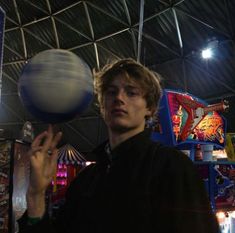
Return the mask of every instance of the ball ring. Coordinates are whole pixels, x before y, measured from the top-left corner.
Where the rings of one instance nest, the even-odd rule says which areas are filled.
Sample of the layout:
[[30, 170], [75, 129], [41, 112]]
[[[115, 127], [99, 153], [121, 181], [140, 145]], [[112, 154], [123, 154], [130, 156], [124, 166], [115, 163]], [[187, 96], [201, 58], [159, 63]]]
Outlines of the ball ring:
[[52, 155], [52, 151], [49, 149], [47, 152], [47, 153], [50, 157]]

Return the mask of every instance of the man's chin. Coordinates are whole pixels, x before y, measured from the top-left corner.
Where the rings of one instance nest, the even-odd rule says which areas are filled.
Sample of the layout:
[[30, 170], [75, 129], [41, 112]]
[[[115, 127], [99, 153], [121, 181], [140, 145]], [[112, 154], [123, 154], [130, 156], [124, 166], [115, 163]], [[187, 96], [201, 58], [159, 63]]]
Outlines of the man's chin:
[[127, 125], [116, 124], [111, 126], [110, 127], [111, 131], [118, 133], [124, 133], [129, 131], [130, 129], [131, 131], [131, 128], [126, 126]]

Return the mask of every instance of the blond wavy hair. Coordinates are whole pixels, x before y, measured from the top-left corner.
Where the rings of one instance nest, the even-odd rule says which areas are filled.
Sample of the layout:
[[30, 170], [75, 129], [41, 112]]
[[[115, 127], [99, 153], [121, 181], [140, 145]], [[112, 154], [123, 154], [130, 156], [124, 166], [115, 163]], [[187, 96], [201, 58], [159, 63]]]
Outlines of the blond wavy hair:
[[141, 88], [143, 92], [143, 95], [146, 101], [148, 108], [152, 110], [153, 114], [156, 113], [162, 93], [162, 89], [160, 84], [161, 76], [157, 73], [149, 69], [140, 63], [131, 58], [127, 58], [125, 59], [121, 59], [105, 65], [100, 71], [94, 73], [94, 87], [95, 93], [97, 97], [98, 102], [101, 107], [103, 106], [104, 94], [110, 84], [116, 76], [121, 74], [128, 82], [137, 83]]

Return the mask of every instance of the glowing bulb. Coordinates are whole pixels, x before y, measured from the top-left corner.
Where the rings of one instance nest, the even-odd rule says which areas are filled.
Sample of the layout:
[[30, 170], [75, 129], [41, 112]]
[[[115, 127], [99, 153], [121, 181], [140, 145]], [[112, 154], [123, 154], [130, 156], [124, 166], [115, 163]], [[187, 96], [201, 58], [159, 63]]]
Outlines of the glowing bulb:
[[211, 58], [213, 54], [212, 50], [209, 48], [202, 50], [202, 54], [201, 52], [202, 58], [207, 59]]
[[221, 219], [224, 218], [225, 218], [225, 213], [223, 212], [217, 212], [216, 214], [217, 218]]

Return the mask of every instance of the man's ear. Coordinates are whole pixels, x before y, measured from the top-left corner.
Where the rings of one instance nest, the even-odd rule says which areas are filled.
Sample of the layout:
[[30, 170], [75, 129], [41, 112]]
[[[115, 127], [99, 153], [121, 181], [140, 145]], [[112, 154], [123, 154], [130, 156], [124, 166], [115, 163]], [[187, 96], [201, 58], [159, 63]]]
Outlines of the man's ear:
[[145, 119], [146, 121], [152, 118], [152, 115], [150, 110], [149, 109], [145, 116]]
[[147, 118], [152, 117], [153, 117], [154, 113], [155, 113], [155, 109], [153, 108], [147, 108], [147, 112], [146, 116]]

